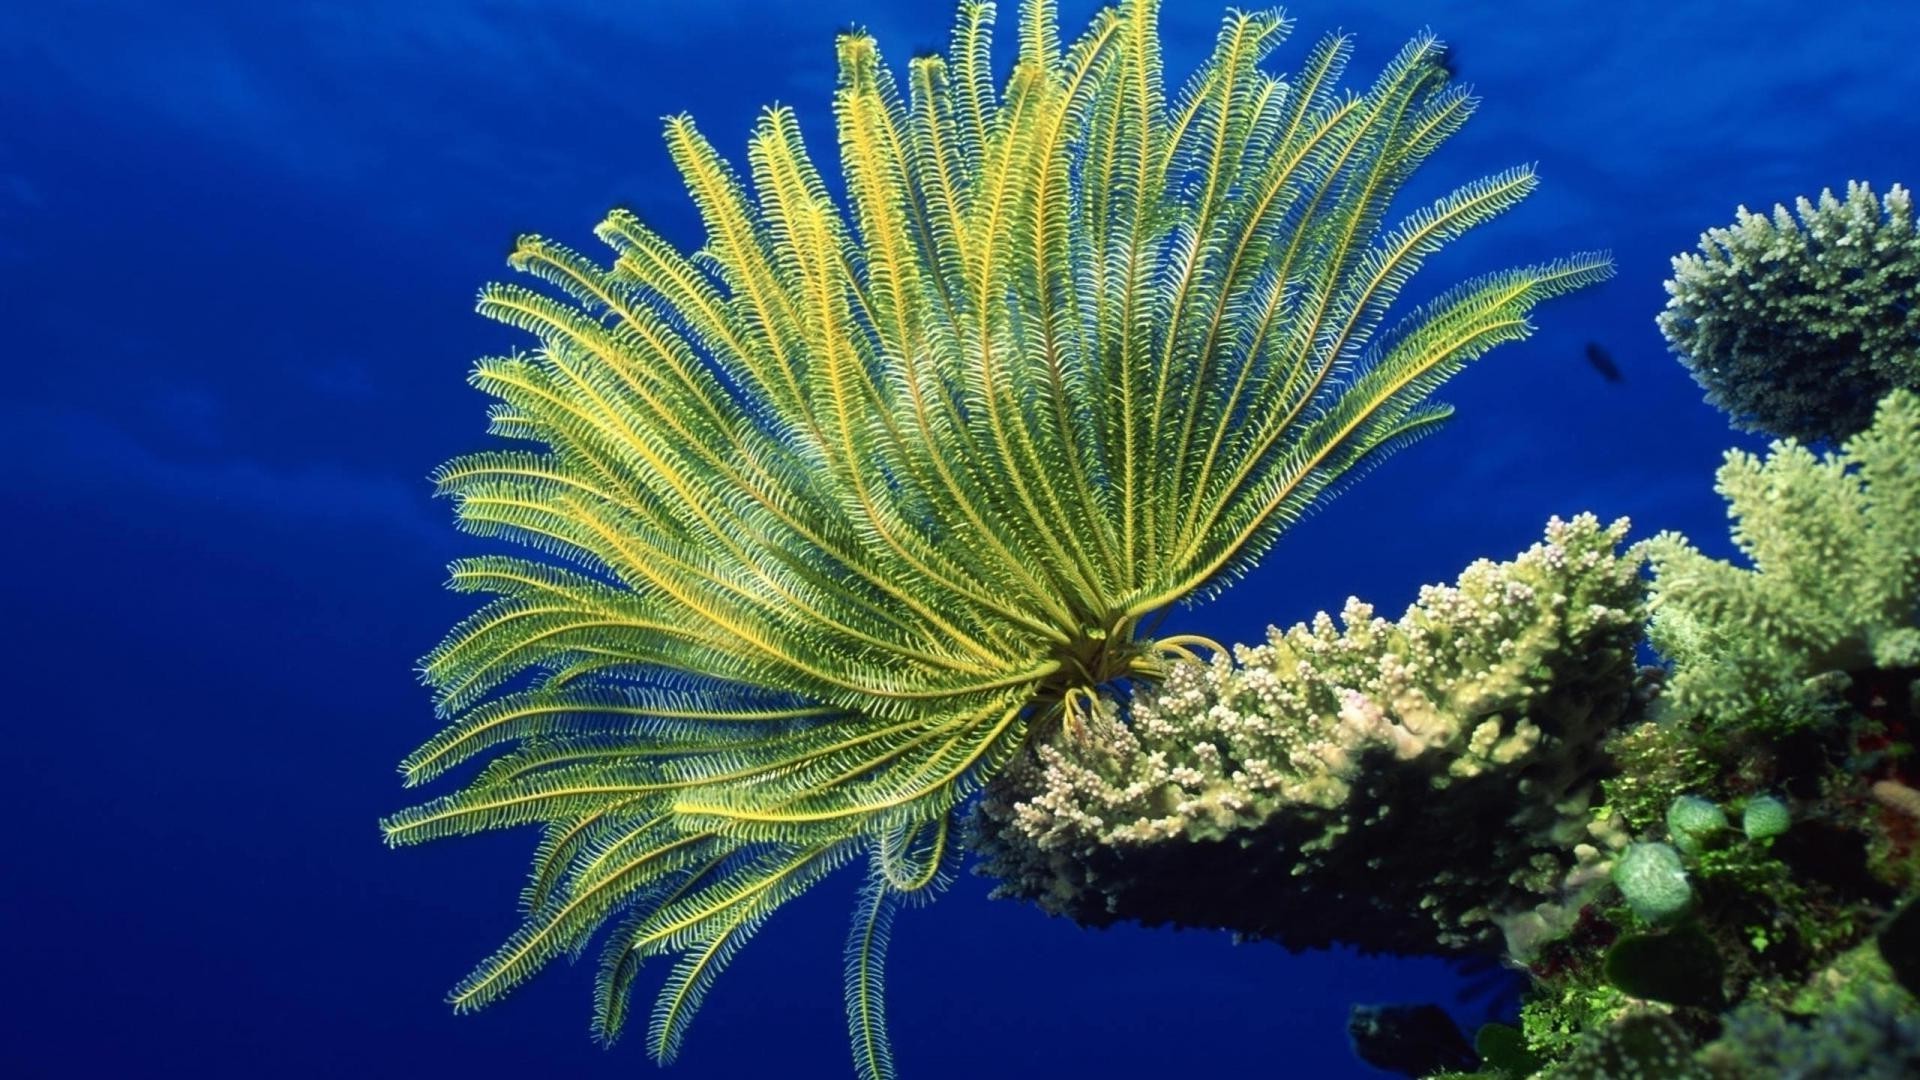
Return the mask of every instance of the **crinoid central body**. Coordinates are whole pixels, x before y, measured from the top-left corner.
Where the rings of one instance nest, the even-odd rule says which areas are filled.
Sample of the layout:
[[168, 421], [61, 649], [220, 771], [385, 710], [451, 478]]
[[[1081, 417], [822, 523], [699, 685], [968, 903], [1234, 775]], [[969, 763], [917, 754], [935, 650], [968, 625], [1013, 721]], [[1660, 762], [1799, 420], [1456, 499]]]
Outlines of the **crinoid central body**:
[[1605, 260], [1591, 255], [1471, 280], [1389, 325], [1392, 299], [1426, 256], [1532, 190], [1526, 168], [1475, 181], [1388, 226], [1386, 209], [1411, 172], [1467, 120], [1473, 101], [1448, 81], [1434, 40], [1411, 42], [1363, 92], [1340, 88], [1349, 42], [1325, 38], [1287, 78], [1262, 66], [1290, 25], [1275, 12], [1229, 14], [1208, 61], [1169, 98], [1163, 87], [1154, 2], [1129, 0], [1063, 46], [1050, 1], [1030, 0], [1018, 15], [1018, 58], [1004, 87], [990, 79], [991, 4], [963, 3], [948, 56], [913, 59], [900, 86], [865, 34], [843, 35], [835, 106], [847, 206], [834, 203], [787, 109], [768, 110], [754, 134], [742, 178], [683, 116], [667, 122], [666, 142], [707, 228], [704, 248], [689, 257], [625, 211], [601, 224], [609, 266], [530, 235], [510, 260], [538, 284], [488, 286], [479, 310], [538, 339], [536, 351], [481, 361], [471, 381], [494, 399], [492, 430], [520, 446], [455, 459], [436, 478], [469, 532], [523, 541], [539, 558], [479, 557], [454, 564], [452, 587], [493, 596], [423, 663], [449, 726], [403, 764], [410, 784], [490, 754], [464, 788], [386, 819], [392, 844], [529, 823], [542, 828], [520, 930], [453, 991], [457, 1008], [481, 1006], [604, 929], [596, 1031], [613, 1039], [643, 959], [673, 958], [650, 1022], [651, 1051], [668, 1060], [716, 973], [777, 907], [853, 858], [870, 867], [849, 943], [847, 993], [856, 1064], [865, 1077], [891, 1073], [880, 1010], [879, 957], [896, 904], [946, 880], [961, 803], [1046, 728], [1071, 725], [1125, 680], [1158, 678], [1205, 640], [1140, 638], [1142, 619], [1243, 572], [1304, 509], [1371, 460], [1432, 430], [1448, 411], [1425, 401], [1439, 382], [1495, 345], [1525, 336], [1532, 304], [1604, 275]]

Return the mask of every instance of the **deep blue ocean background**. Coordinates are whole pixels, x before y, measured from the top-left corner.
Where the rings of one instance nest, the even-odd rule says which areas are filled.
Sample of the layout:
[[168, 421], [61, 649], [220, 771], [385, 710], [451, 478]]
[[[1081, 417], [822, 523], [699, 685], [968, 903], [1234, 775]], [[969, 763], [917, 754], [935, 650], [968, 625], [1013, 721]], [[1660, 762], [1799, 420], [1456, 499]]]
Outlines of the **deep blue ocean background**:
[[[653, 1074], [638, 1037], [606, 1053], [586, 1037], [592, 967], [557, 967], [480, 1016], [452, 1016], [445, 990], [512, 929], [529, 832], [387, 851], [373, 823], [407, 801], [393, 764], [437, 727], [412, 665], [474, 601], [441, 590], [445, 562], [473, 550], [423, 479], [444, 458], [486, 446], [482, 398], [462, 381], [472, 360], [525, 342], [470, 312], [516, 232], [538, 230], [591, 251], [590, 227], [619, 202], [689, 246], [700, 231], [658, 137], [661, 116], [686, 110], [734, 157], [762, 104], [794, 104], [819, 159], [832, 168], [833, 34], [848, 23], [870, 27], [893, 63], [946, 39], [946, 0], [164, 2], [24, 1], [0, 5], [0, 461], [0, 616], [7, 640], [0, 809], [0, 1077], [627, 1077]], [[1434, 260], [1414, 292], [1495, 267], [1599, 247], [1616, 253], [1616, 280], [1540, 310], [1535, 339], [1496, 351], [1442, 391], [1460, 415], [1296, 528], [1252, 578], [1176, 624], [1241, 642], [1359, 594], [1391, 613], [1477, 556], [1505, 558], [1534, 541], [1549, 514], [1631, 515], [1636, 535], [1680, 528], [1716, 554], [1730, 550], [1711, 472], [1727, 446], [1759, 447], [1709, 408], [1653, 327], [1670, 258], [1734, 212], [1855, 180], [1920, 184], [1920, 3], [1873, 1], [1534, 0], [1524, 3], [1302, 2], [1283, 67], [1336, 27], [1359, 33], [1358, 80], [1425, 26], [1454, 45], [1460, 74], [1485, 99], [1476, 121], [1422, 173], [1419, 197], [1519, 162], [1536, 162], [1544, 184], [1532, 201]], [[891, 961], [893, 1034], [905, 1078], [1364, 1077], [1343, 1032], [1352, 1002], [1440, 1001], [1471, 1027], [1500, 1003], [1441, 963], [1286, 952], [1195, 932], [1077, 930], [965, 878], [938, 905], [902, 916]], [[716, 989], [671, 1077], [848, 1076], [838, 960], [857, 870], [831, 880], [775, 919]], [[1210, 47], [1221, 0], [1179, 0], [1162, 19], [1170, 80], [1184, 77]], [[1610, 351], [1626, 381], [1605, 382], [1582, 356], [1590, 340]], [[1095, 4], [1062, 4], [1074, 30]]]

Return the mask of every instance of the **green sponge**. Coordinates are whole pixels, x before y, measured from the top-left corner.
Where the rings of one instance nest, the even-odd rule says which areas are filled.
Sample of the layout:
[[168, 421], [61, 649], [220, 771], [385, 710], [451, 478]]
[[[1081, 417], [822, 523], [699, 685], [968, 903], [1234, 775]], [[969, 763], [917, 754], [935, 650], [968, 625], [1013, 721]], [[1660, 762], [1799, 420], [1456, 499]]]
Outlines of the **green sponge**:
[[1722, 809], [1711, 801], [1698, 796], [1686, 795], [1678, 798], [1670, 806], [1666, 820], [1670, 837], [1675, 847], [1688, 854], [1695, 854], [1714, 843], [1729, 825], [1728, 818]]
[[1771, 796], [1759, 796], [1748, 801], [1743, 811], [1742, 828], [1748, 838], [1756, 841], [1777, 836], [1787, 831], [1791, 824], [1790, 810], [1782, 800]]
[[1691, 906], [1693, 895], [1679, 854], [1673, 847], [1658, 843], [1633, 843], [1626, 848], [1614, 865], [1611, 876], [1628, 904], [1642, 919], [1655, 924], [1669, 922], [1685, 912]]

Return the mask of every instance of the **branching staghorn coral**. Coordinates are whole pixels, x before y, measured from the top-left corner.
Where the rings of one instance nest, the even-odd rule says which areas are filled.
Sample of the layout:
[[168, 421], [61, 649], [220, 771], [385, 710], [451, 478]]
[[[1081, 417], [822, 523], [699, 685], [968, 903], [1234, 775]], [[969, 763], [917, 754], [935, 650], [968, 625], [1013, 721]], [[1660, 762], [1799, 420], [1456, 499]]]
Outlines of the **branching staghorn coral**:
[[1845, 438], [1868, 424], [1874, 402], [1895, 386], [1920, 390], [1920, 241], [1910, 192], [1895, 184], [1882, 200], [1864, 183], [1852, 182], [1843, 200], [1824, 190], [1817, 203], [1801, 197], [1796, 204], [1798, 219], [1784, 206], [1776, 206], [1771, 217], [1739, 208], [1734, 225], [1703, 233], [1698, 251], [1673, 258], [1674, 277], [1665, 284], [1671, 299], [1657, 320], [1673, 351], [1683, 359], [1712, 402], [1745, 428], [1808, 441]]
[[999, 894], [1028, 899], [1090, 925], [1123, 920], [1223, 928], [1301, 948], [1343, 942], [1369, 949], [1430, 953], [1488, 950], [1501, 942], [1494, 916], [1558, 895], [1576, 842], [1585, 838], [1587, 803], [1603, 767], [1599, 744], [1633, 706], [1641, 591], [1637, 559], [1614, 552], [1627, 527], [1584, 516], [1550, 523], [1544, 541], [1507, 563], [1476, 562], [1451, 586], [1428, 586], [1400, 620], [1391, 623], [1351, 600], [1339, 626], [1326, 614], [1206, 666], [1181, 664], [1162, 685], [1136, 694], [1126, 723], [1107, 702], [1081, 745], [1040, 745], [1034, 762], [1014, 768], [991, 788], [978, 813], [986, 873], [1002, 878]]
[[1643, 544], [1654, 571], [1650, 640], [1676, 669], [1661, 700], [1666, 714], [1731, 725], [1792, 726], [1819, 714], [1837, 700], [1836, 688], [1894, 696], [1886, 706], [1911, 717], [1910, 682], [1920, 667], [1920, 395], [1897, 390], [1880, 402], [1873, 425], [1849, 440], [1839, 452], [1818, 456], [1791, 441], [1777, 442], [1766, 459], [1730, 451], [1716, 481], [1736, 522], [1733, 537], [1751, 568], [1709, 558], [1677, 534], [1663, 534]]

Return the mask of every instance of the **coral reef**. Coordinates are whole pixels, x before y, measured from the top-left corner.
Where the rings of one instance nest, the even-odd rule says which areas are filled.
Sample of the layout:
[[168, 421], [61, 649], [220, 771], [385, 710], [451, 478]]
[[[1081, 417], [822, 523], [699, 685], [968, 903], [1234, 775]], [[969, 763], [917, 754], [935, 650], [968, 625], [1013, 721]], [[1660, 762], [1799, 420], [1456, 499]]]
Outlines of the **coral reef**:
[[[1604, 781], [1596, 815], [1633, 839], [1613, 869], [1614, 892], [1568, 894], [1581, 927], [1520, 956], [1535, 979], [1522, 1024], [1529, 1049], [1561, 1064], [1553, 1076], [1568, 1077], [1651, 1006], [1690, 1049], [1683, 1066], [1661, 1074], [1711, 1078], [1907, 1076], [1920, 1056], [1920, 1006], [1899, 977], [1913, 952], [1899, 899], [1920, 884], [1913, 815], [1901, 808], [1899, 793], [1911, 790], [1920, 560], [1920, 396], [1893, 390], [1878, 405], [1873, 426], [1822, 458], [1791, 442], [1776, 443], [1766, 460], [1731, 453], [1718, 479], [1750, 568], [1708, 558], [1677, 536], [1663, 535], [1641, 545], [1652, 569], [1650, 640], [1672, 667], [1657, 701], [1606, 744], [1618, 773]], [[1659, 849], [1664, 877], [1628, 872], [1630, 859]], [[1648, 899], [1655, 885], [1668, 888], [1660, 904]], [[1689, 902], [1672, 906], [1681, 886]]]
[[1920, 1074], [1920, 1010], [1915, 1010], [1912, 996], [1899, 988], [1876, 980], [1849, 992], [1812, 1015], [1798, 1016], [1751, 1001], [1727, 1013], [1721, 1036], [1698, 1054], [1702, 1073], [1717, 1080], [1740, 1080], [1757, 1077], [1790, 1077], [1796, 1080], [1904, 1080]]
[[[1718, 477], [1750, 568], [1710, 558], [1671, 533], [1619, 552], [1626, 528], [1585, 517], [1551, 523], [1546, 540], [1507, 564], [1476, 563], [1451, 587], [1429, 587], [1397, 623], [1352, 600], [1339, 627], [1326, 615], [1204, 666], [1190, 662], [1128, 701], [1107, 700], [1082, 730], [1061, 732], [991, 786], [974, 819], [987, 872], [1003, 878], [999, 891], [1091, 925], [1122, 920], [1220, 928], [1302, 949], [1333, 943], [1432, 955], [1499, 955], [1531, 977], [1518, 1028], [1490, 1024], [1474, 1041], [1477, 1065], [1432, 1058], [1433, 1075], [1497, 1078], [1907, 1076], [1920, 1061], [1920, 901], [1920, 825], [1920, 790], [1913, 751], [1920, 635], [1920, 395], [1894, 390], [1879, 403], [1873, 425], [1824, 458], [1784, 440], [1764, 459], [1733, 453]], [[1363, 1015], [1361, 1052], [1407, 1075], [1434, 1038], [1409, 1039]], [[1650, 641], [1666, 665], [1635, 670], [1636, 648]], [[1653, 571], [1643, 604], [1642, 559]]]
[[[1703, 555], [1682, 537], [1664, 533], [1643, 545], [1653, 568], [1651, 643], [1676, 666], [1662, 706], [1678, 718], [1700, 716], [1727, 724], [1789, 726], [1812, 722], [1832, 711], [1839, 696], [1881, 692], [1874, 680], [1920, 667], [1920, 630], [1913, 615], [1920, 606], [1920, 483], [1913, 478], [1920, 455], [1920, 395], [1896, 390], [1880, 404], [1876, 425], [1848, 441], [1841, 452], [1819, 456], [1791, 442], [1776, 443], [1768, 459], [1730, 451], [1716, 483], [1737, 522], [1733, 538], [1753, 565], [1747, 569]], [[1911, 705], [1897, 700], [1887, 706], [1911, 714]]]
[[[1298, 948], [1344, 941], [1370, 949], [1454, 953], [1486, 948], [1502, 937], [1493, 915], [1555, 893], [1573, 869], [1603, 766], [1600, 744], [1634, 705], [1641, 590], [1636, 559], [1615, 552], [1627, 529], [1584, 516], [1550, 523], [1545, 540], [1509, 563], [1476, 562], [1451, 587], [1429, 586], [1401, 619], [1391, 623], [1354, 600], [1337, 627], [1326, 614], [1204, 668], [1188, 664], [1133, 698], [1129, 723], [1110, 700], [1077, 738], [1048, 745], [988, 791], [975, 822], [986, 871], [1002, 879], [999, 894], [1030, 899], [1090, 925], [1122, 920], [1224, 928]], [[1192, 888], [1192, 880], [1224, 880], [1233, 888]]]
[[1690, 1043], [1684, 1031], [1658, 1010], [1635, 1009], [1607, 1028], [1597, 1030], [1581, 1041], [1567, 1060], [1551, 1073], [1555, 1080], [1706, 1080], [1693, 1062]]
[[1703, 233], [1698, 252], [1676, 255], [1660, 329], [1712, 401], [1744, 427], [1808, 441], [1843, 438], [1867, 426], [1874, 401], [1894, 387], [1920, 388], [1920, 232], [1916, 231], [1911, 193], [1897, 184], [1879, 199], [1865, 183], [1849, 183], [1844, 199], [1824, 190], [1817, 203], [1799, 198], [1796, 216], [1777, 204], [1771, 217], [1739, 207], [1734, 224]]

